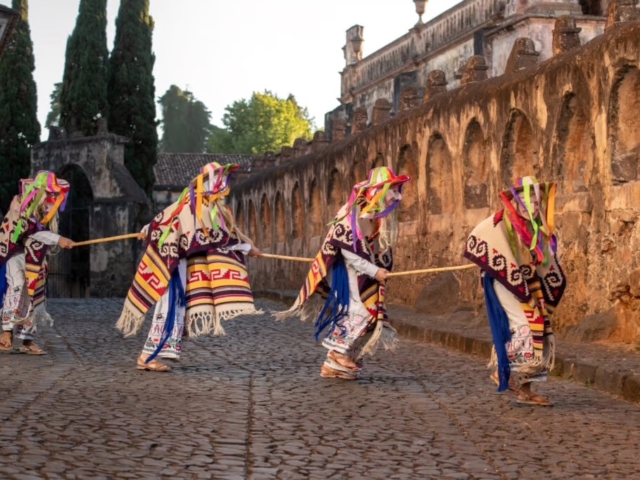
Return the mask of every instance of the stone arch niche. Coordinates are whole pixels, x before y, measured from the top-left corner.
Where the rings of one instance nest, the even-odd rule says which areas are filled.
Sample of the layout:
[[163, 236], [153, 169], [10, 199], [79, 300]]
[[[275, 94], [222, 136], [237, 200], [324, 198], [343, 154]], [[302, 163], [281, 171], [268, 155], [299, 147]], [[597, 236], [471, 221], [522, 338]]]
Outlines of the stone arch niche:
[[277, 192], [276, 197], [275, 204], [276, 226], [276, 239], [277, 243], [284, 243], [286, 239], [286, 233], [285, 214], [284, 203], [282, 195], [280, 192]]
[[368, 175], [368, 171], [364, 162], [365, 161], [356, 161], [353, 166], [351, 172], [350, 179], [351, 187], [360, 182], [367, 180]]
[[[58, 233], [77, 242], [85, 241], [91, 239], [91, 227], [90, 220], [93, 201], [93, 192], [89, 181], [84, 171], [76, 165], [68, 164], [55, 173], [60, 178], [68, 181], [71, 187], [64, 212], [60, 212], [58, 219]], [[86, 247], [69, 250], [61, 249], [57, 254], [49, 257], [49, 273], [47, 287], [47, 292], [50, 297], [57, 298], [82, 298], [87, 297], [90, 291], [90, 275], [91, 249]]]
[[637, 67], [627, 66], [617, 73], [612, 92], [608, 118], [609, 130], [609, 140], [612, 152], [611, 165], [612, 176], [615, 183], [623, 183], [638, 180], [638, 163], [640, 159], [640, 122], [638, 122], [638, 113], [640, 109], [640, 71]]
[[385, 166], [385, 159], [382, 153], [378, 153], [372, 164], [371, 169], [380, 167]]
[[292, 218], [293, 222], [292, 229], [292, 234], [293, 238], [299, 238], [303, 237], [304, 233], [304, 213], [303, 208], [302, 195], [299, 183], [296, 182], [293, 189], [292, 194], [291, 200], [292, 210]]
[[235, 219], [236, 224], [240, 230], [244, 233], [246, 232], [245, 227], [244, 210], [242, 200], [239, 200], [237, 206], [236, 210]]
[[259, 241], [258, 236], [257, 219], [256, 210], [253, 201], [249, 200], [248, 206], [249, 214], [249, 235], [252, 240], [257, 244], [263, 243]]
[[262, 246], [265, 248], [270, 248], [271, 246], [272, 235], [271, 210], [268, 199], [266, 193], [262, 195], [260, 211], [261, 212], [262, 234]]
[[454, 209], [454, 200], [452, 184], [452, 162], [450, 153], [445, 141], [441, 135], [437, 133], [430, 137], [427, 156], [427, 172], [428, 176], [427, 181], [428, 201], [427, 210], [429, 214], [436, 215], [451, 213]]
[[482, 129], [477, 120], [473, 119], [469, 124], [465, 136], [465, 140], [463, 148], [464, 174], [464, 208], [469, 209], [485, 208], [489, 206], [490, 165], [487, 153], [486, 143]]
[[320, 190], [315, 179], [310, 183], [309, 194], [309, 209], [311, 229], [311, 237], [322, 235], [323, 227], [322, 215], [323, 211]]
[[336, 168], [331, 172], [328, 188], [328, 198], [331, 211], [329, 213], [332, 220], [340, 208], [346, 201], [343, 197], [343, 181], [340, 173]]
[[583, 108], [575, 94], [569, 93], [564, 97], [557, 125], [553, 153], [550, 164], [550, 177], [562, 185], [562, 193], [569, 194], [588, 191], [588, 175], [593, 162], [594, 141], [589, 131], [588, 119]]
[[418, 189], [418, 168], [415, 156], [415, 151], [410, 145], [406, 145], [400, 149], [398, 164], [398, 175], [408, 175], [412, 180], [403, 185], [402, 196], [402, 200], [399, 207], [398, 214], [398, 220], [401, 222], [407, 222], [417, 220], [419, 206]]
[[[61, 218], [63, 230], [68, 228], [71, 234], [93, 239], [109, 237], [138, 231], [153, 218], [151, 202], [124, 165], [124, 147], [128, 139], [107, 133], [101, 133], [95, 136], [66, 139], [55, 139], [35, 145], [32, 149], [31, 164], [31, 174], [41, 170], [48, 170], [69, 178], [72, 188], [69, 213]], [[126, 295], [137, 266], [140, 254], [144, 247], [141, 242], [131, 240], [100, 244], [74, 249], [71, 257], [62, 256], [51, 277], [67, 278], [67, 284], [61, 287], [60, 296], [122, 297]], [[89, 280], [85, 280], [86, 270], [79, 271], [81, 257], [89, 269]]]
[[539, 172], [539, 147], [534, 137], [533, 129], [527, 117], [520, 110], [514, 109], [511, 113], [504, 136], [501, 157], [501, 178], [502, 184], [501, 188], [512, 186], [517, 178], [532, 175], [538, 176]]

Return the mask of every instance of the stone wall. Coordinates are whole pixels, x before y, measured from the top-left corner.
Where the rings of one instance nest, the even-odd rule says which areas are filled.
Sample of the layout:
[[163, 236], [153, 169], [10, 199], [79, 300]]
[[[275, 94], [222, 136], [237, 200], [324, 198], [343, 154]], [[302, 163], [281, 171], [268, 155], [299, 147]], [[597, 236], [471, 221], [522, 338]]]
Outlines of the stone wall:
[[[240, 223], [265, 251], [297, 256], [314, 256], [335, 212], [347, 199], [352, 184], [365, 178], [370, 167], [385, 164], [414, 179], [406, 188], [401, 211], [401, 239], [396, 252], [396, 270], [463, 264], [464, 241], [475, 225], [501, 206], [496, 196], [516, 177], [529, 174], [558, 182], [557, 222], [561, 261], [570, 281], [567, 294], [554, 320], [560, 332], [577, 336], [594, 329], [611, 339], [640, 341], [640, 244], [639, 197], [640, 123], [636, 120], [640, 105], [640, 23], [613, 23], [607, 32], [584, 46], [572, 48], [571, 27], [557, 43], [556, 57], [533, 66], [519, 50], [513, 53], [510, 74], [487, 79], [483, 58], [473, 57], [462, 87], [445, 93], [436, 73], [426, 85], [428, 101], [424, 105], [407, 109], [393, 118], [315, 153], [277, 165], [236, 186], [231, 199]], [[264, 259], [250, 261], [254, 289], [299, 289], [309, 265]], [[477, 270], [451, 275], [451, 291], [461, 291], [459, 298], [451, 298], [452, 308], [477, 308], [483, 303]], [[419, 276], [389, 281], [389, 298], [393, 302], [414, 306], [434, 277]], [[614, 11], [613, 20], [629, 19]], [[523, 41], [518, 46], [525, 51], [530, 42]]]
[[[151, 219], [151, 204], [124, 165], [124, 146], [128, 139], [114, 135], [105, 134], [100, 136], [52, 140], [34, 146], [32, 153], [32, 173], [42, 170], [50, 170], [71, 181], [71, 190], [84, 189], [83, 209], [71, 208], [61, 214], [61, 225], [81, 222], [87, 224], [86, 238], [71, 238], [76, 241], [108, 237], [136, 232]], [[133, 240], [100, 244], [81, 248], [90, 250], [84, 257], [88, 262], [88, 288], [84, 289], [85, 295], [100, 297], [125, 297], [137, 265], [137, 258], [140, 252], [140, 244]], [[62, 296], [77, 295], [76, 289], [63, 288], [64, 284], [58, 285], [59, 278], [63, 284], [73, 281], [73, 257], [82, 253], [81, 249], [61, 252], [50, 260], [51, 272], [50, 283]]]

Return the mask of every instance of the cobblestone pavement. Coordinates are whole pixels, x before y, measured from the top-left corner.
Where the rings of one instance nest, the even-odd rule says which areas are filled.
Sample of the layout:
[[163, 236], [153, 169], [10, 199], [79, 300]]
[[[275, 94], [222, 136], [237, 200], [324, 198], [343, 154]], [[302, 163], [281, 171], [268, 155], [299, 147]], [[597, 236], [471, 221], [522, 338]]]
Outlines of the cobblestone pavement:
[[[187, 342], [182, 362], [169, 374], [136, 371], [134, 363], [145, 338], [122, 339], [113, 327], [122, 304], [114, 300], [51, 301], [48, 308], [56, 320], [55, 329], [42, 329], [41, 344], [51, 353], [44, 357], [4, 354], [0, 359], [0, 478], [46, 478], [109, 479], [113, 478], [314, 479], [502, 479], [637, 478], [639, 470], [640, 407], [567, 381], [553, 380], [539, 389], [557, 403], [548, 409], [517, 405], [513, 395], [495, 393], [483, 360], [430, 345], [403, 341], [396, 352], [380, 352], [366, 363], [363, 379], [350, 383], [319, 378], [318, 373], [325, 351], [313, 342], [312, 326], [293, 320], [281, 325], [266, 317], [247, 317], [226, 324], [227, 336]], [[283, 308], [277, 304], [261, 302], [263, 308]]]

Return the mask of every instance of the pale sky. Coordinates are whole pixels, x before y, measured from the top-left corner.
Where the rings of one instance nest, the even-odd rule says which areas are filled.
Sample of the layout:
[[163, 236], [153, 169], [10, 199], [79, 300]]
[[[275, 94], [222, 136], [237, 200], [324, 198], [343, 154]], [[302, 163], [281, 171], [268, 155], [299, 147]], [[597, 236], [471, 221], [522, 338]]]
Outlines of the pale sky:
[[[345, 66], [342, 49], [347, 29], [356, 24], [364, 26], [364, 56], [368, 55], [406, 33], [418, 20], [413, 0], [324, 0], [320, 2], [297, 0], [151, 0], [151, 12], [155, 22], [153, 42], [156, 59], [154, 71], [157, 99], [174, 83], [183, 89], [189, 88], [211, 111], [213, 123], [220, 126], [225, 106], [241, 98], [247, 98], [255, 91], [270, 90], [282, 97], [293, 93], [300, 104], [308, 108], [318, 127], [324, 125], [324, 114], [338, 106], [337, 98], [340, 94], [340, 72]], [[62, 80], [67, 36], [73, 32], [80, 0], [30, 0], [30, 23], [36, 61], [35, 77], [38, 89], [38, 116], [43, 126], [49, 109], [49, 97], [55, 83]], [[119, 0], [108, 0], [108, 47], [112, 48]], [[429, 0], [425, 21], [460, 2], [455, 0]], [[10, 6], [11, 0], [0, 0], [0, 4]], [[42, 138], [46, 139], [49, 131], [43, 131]]]

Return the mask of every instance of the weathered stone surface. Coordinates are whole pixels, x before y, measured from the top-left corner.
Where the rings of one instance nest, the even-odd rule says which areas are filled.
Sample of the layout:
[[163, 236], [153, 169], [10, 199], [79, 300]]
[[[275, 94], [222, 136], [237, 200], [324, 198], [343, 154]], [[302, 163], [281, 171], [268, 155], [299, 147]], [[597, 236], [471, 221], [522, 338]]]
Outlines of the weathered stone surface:
[[638, 20], [639, 16], [636, 6], [638, 4], [638, 0], [610, 0], [607, 9], [607, 20], [605, 29], [608, 30], [615, 26], [617, 23], [634, 21]]
[[582, 30], [582, 29], [576, 26], [576, 18], [569, 15], [565, 15], [560, 17], [556, 20], [553, 32], [553, 55], [556, 56], [568, 51], [581, 45], [579, 34]]
[[352, 127], [351, 131], [352, 135], [356, 135], [362, 132], [367, 129], [368, 116], [366, 108], [359, 108], [354, 111]]
[[512, 74], [534, 66], [538, 61], [540, 53], [536, 51], [534, 41], [529, 38], [518, 38], [515, 42], [512, 50], [506, 65], [505, 74]]
[[378, 99], [375, 104], [373, 108], [373, 117], [372, 122], [374, 126], [384, 123], [390, 119], [390, 114], [392, 109], [392, 105], [388, 100], [384, 99]]
[[470, 58], [465, 68], [460, 82], [463, 86], [478, 82], [484, 81], [489, 77], [487, 72], [489, 68], [486, 63], [486, 59], [480, 55], [476, 55]]
[[422, 289], [416, 303], [416, 311], [436, 315], [443, 315], [451, 312], [457, 308], [457, 302], [451, 302], [451, 298], [458, 298], [460, 294], [460, 284], [453, 272], [447, 272], [437, 276]]
[[574, 327], [570, 327], [563, 336], [565, 340], [577, 342], [587, 342], [600, 341], [609, 339], [616, 329], [617, 323], [617, 318], [613, 308], [608, 311], [593, 315], [588, 316], [578, 325]]

